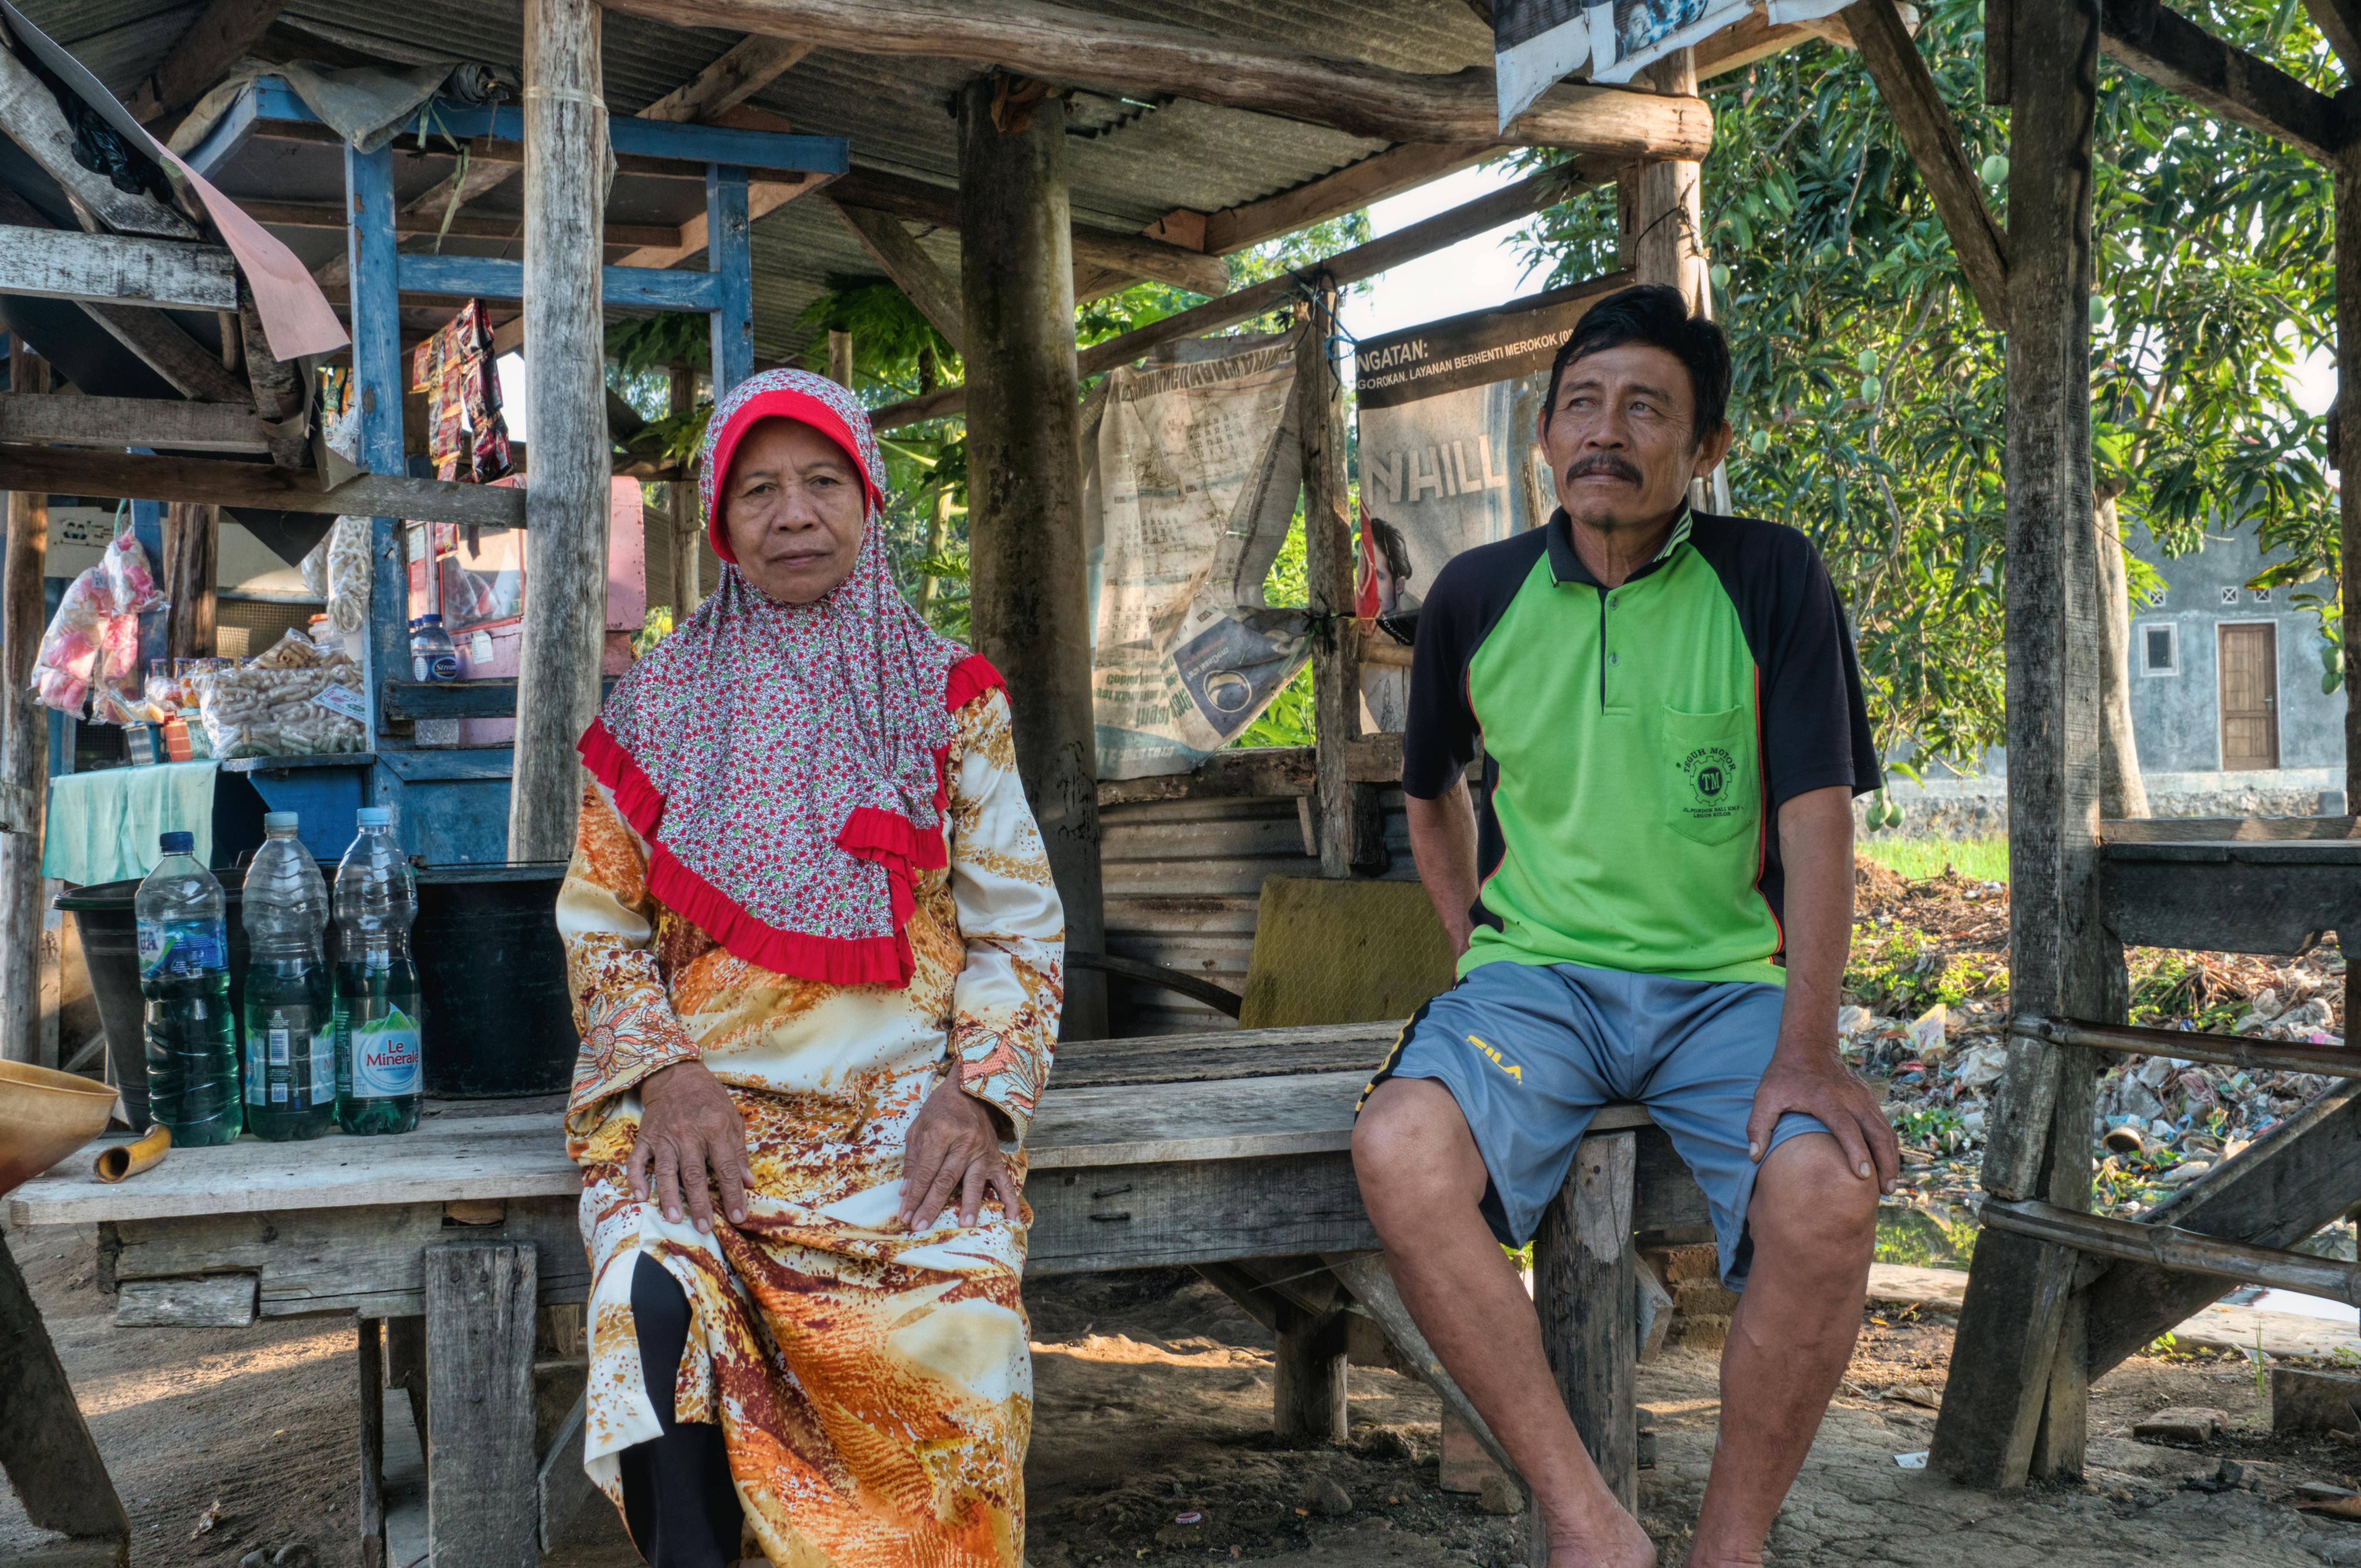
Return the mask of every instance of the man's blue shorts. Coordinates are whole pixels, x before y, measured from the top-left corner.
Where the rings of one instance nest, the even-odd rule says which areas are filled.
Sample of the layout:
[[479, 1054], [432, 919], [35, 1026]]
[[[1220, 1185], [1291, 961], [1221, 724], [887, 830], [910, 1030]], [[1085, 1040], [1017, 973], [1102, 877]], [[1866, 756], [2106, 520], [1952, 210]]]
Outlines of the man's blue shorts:
[[[1643, 1103], [1689, 1168], [1708, 1200], [1723, 1279], [1741, 1290], [1752, 1257], [1745, 1223], [1758, 1166], [1748, 1157], [1746, 1130], [1757, 1088], [1776, 1044], [1784, 992], [1768, 982], [1683, 981], [1568, 964], [1540, 966], [1497, 960], [1473, 971], [1411, 1017], [1371, 1087], [1389, 1077], [1432, 1079], [1451, 1091], [1470, 1128], [1490, 1178], [1481, 1210], [1504, 1245], [1522, 1246], [1566, 1179], [1577, 1143], [1596, 1112], [1613, 1102]], [[1816, 1117], [1788, 1112], [1774, 1124], [1770, 1148], [1801, 1134], [1828, 1131]]]

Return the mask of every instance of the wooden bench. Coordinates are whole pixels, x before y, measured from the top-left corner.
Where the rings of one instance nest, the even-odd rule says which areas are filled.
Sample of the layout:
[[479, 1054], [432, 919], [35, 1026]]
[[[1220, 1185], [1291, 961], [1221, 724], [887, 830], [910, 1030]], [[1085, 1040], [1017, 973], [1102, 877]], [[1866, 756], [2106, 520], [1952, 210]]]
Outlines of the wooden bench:
[[[88, 1150], [9, 1197], [16, 1224], [96, 1223], [101, 1286], [116, 1293], [118, 1324], [231, 1324], [265, 1317], [350, 1313], [360, 1318], [364, 1568], [386, 1564], [379, 1320], [392, 1320], [396, 1379], [426, 1395], [426, 1542], [438, 1568], [528, 1568], [588, 1491], [579, 1463], [579, 1408], [545, 1448], [535, 1451], [533, 1376], [535, 1307], [582, 1303], [591, 1282], [577, 1221], [581, 1176], [566, 1154], [555, 1105], [434, 1103], [413, 1135], [177, 1150], [159, 1168], [117, 1187], [91, 1179]], [[1096, 1042], [1064, 1048], [1029, 1135], [1029, 1276], [1196, 1265], [1279, 1332], [1276, 1421], [1282, 1431], [1342, 1437], [1346, 1315], [1374, 1319], [1399, 1359], [1472, 1419], [1394, 1298], [1350, 1168], [1349, 1135], [1356, 1098], [1396, 1033], [1393, 1025], [1350, 1025]], [[1602, 1112], [1539, 1242], [1535, 1288], [1562, 1387], [1610, 1480], [1629, 1495], [1635, 1462], [1632, 1232], [1705, 1224], [1704, 1197], [1639, 1107]]]

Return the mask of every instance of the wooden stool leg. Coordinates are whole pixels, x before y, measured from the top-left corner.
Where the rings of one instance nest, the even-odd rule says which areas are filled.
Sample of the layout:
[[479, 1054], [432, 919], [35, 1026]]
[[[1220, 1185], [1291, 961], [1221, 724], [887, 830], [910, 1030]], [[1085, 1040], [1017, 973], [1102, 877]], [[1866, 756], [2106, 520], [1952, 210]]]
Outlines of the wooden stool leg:
[[1347, 1369], [1345, 1313], [1335, 1310], [1313, 1312], [1286, 1302], [1281, 1307], [1278, 1327], [1274, 1387], [1274, 1432], [1282, 1439], [1310, 1442], [1342, 1442], [1347, 1438]]
[[39, 1311], [4, 1240], [0, 1240], [0, 1464], [34, 1526], [65, 1533], [92, 1545], [91, 1560], [126, 1561], [129, 1531], [128, 1519], [80, 1409]]
[[529, 1243], [446, 1243], [424, 1249], [424, 1284], [429, 1414], [428, 1547], [437, 1568], [537, 1568], [540, 1553], [533, 1374], [538, 1256]]
[[383, 1456], [384, 1436], [384, 1372], [381, 1342], [383, 1320], [361, 1315], [357, 1322], [357, 1367], [358, 1383], [360, 1477], [359, 1523], [361, 1568], [384, 1568], [386, 1553]]
[[1636, 1503], [1637, 1435], [1635, 1402], [1636, 1323], [1636, 1259], [1631, 1244], [1636, 1141], [1631, 1132], [1591, 1135], [1581, 1142], [1567, 1183], [1545, 1212], [1534, 1244], [1534, 1294], [1545, 1350], [1567, 1409], [1609, 1489], [1628, 1510]]

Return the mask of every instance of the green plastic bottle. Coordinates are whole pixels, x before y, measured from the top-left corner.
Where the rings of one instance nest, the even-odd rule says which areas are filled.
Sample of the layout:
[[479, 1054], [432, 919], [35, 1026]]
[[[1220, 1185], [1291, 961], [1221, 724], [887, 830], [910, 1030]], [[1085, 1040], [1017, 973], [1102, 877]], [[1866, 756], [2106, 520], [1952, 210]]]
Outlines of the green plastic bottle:
[[243, 996], [246, 1055], [244, 1068], [245, 1120], [248, 1130], [268, 1141], [318, 1138], [334, 1122], [335, 1043], [331, 983], [322, 945], [329, 913], [327, 890], [317, 865], [297, 838], [298, 816], [292, 812], [266, 814], [266, 841], [249, 869], [241, 897], [242, 920], [248, 938], [249, 957]]
[[357, 813], [358, 834], [339, 866], [334, 893], [339, 947], [335, 992], [336, 1042], [336, 1123], [347, 1135], [404, 1134], [416, 1128], [423, 1092], [423, 1058], [419, 1025], [419, 984], [408, 947], [416, 904], [412, 873], [393, 833], [389, 808], [366, 806]]
[[225, 894], [219, 883], [193, 856], [193, 834], [176, 830], [160, 835], [161, 860], [139, 885], [135, 903], [140, 988], [144, 1002], [144, 1043], [151, 1118], [170, 1128], [175, 1146], [225, 1145], [236, 1139], [243, 1128], [236, 1023], [230, 1007]]

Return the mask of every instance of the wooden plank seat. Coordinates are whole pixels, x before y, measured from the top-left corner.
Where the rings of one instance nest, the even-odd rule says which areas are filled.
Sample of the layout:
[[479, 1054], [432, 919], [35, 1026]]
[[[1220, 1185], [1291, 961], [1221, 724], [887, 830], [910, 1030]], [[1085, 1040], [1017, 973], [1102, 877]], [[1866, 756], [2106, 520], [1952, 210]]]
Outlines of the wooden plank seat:
[[[1325, 1405], [1343, 1421], [1344, 1311], [1359, 1311], [1384, 1325], [1402, 1364], [1430, 1378], [1455, 1409], [1465, 1406], [1400, 1313], [1383, 1269], [1343, 1267], [1377, 1248], [1350, 1165], [1354, 1105], [1399, 1028], [1389, 1023], [1268, 1029], [1087, 1043], [1064, 1047], [1028, 1136], [1029, 1276], [1281, 1259], [1330, 1261], [1360, 1286], [1350, 1292], [1325, 1277], [1289, 1291], [1290, 1300], [1317, 1305], [1281, 1324], [1279, 1426], [1297, 1429]], [[96, 1223], [102, 1288], [116, 1292], [118, 1324], [223, 1321], [348, 1312], [365, 1319], [426, 1320], [432, 1367], [434, 1323], [449, 1310], [436, 1281], [487, 1274], [480, 1262], [458, 1269], [448, 1249], [500, 1249], [516, 1282], [504, 1288], [545, 1306], [584, 1302], [591, 1281], [578, 1232], [579, 1171], [566, 1156], [556, 1103], [434, 1104], [415, 1135], [177, 1150], [158, 1168], [117, 1187], [95, 1182], [85, 1153], [17, 1190], [6, 1201], [16, 1224]], [[1585, 1146], [1617, 1148], [1624, 1196], [1608, 1209], [1623, 1235], [1707, 1223], [1705, 1198], [1640, 1106], [1613, 1106], [1598, 1115]], [[1598, 1412], [1585, 1431], [1629, 1431], [1629, 1409]], [[436, 1454], [472, 1441], [457, 1427], [433, 1439]], [[1631, 1315], [1628, 1270], [1620, 1301], [1590, 1320]], [[571, 1484], [554, 1451], [543, 1480]], [[1630, 1405], [1628, 1366], [1609, 1400]], [[449, 1420], [491, 1419], [472, 1406]]]
[[2102, 916], [2107, 930], [2125, 945], [2266, 954], [2298, 954], [2318, 942], [2325, 932], [2361, 928], [2361, 838], [2355, 837], [2355, 818], [2348, 817], [2110, 820], [2103, 824]]

